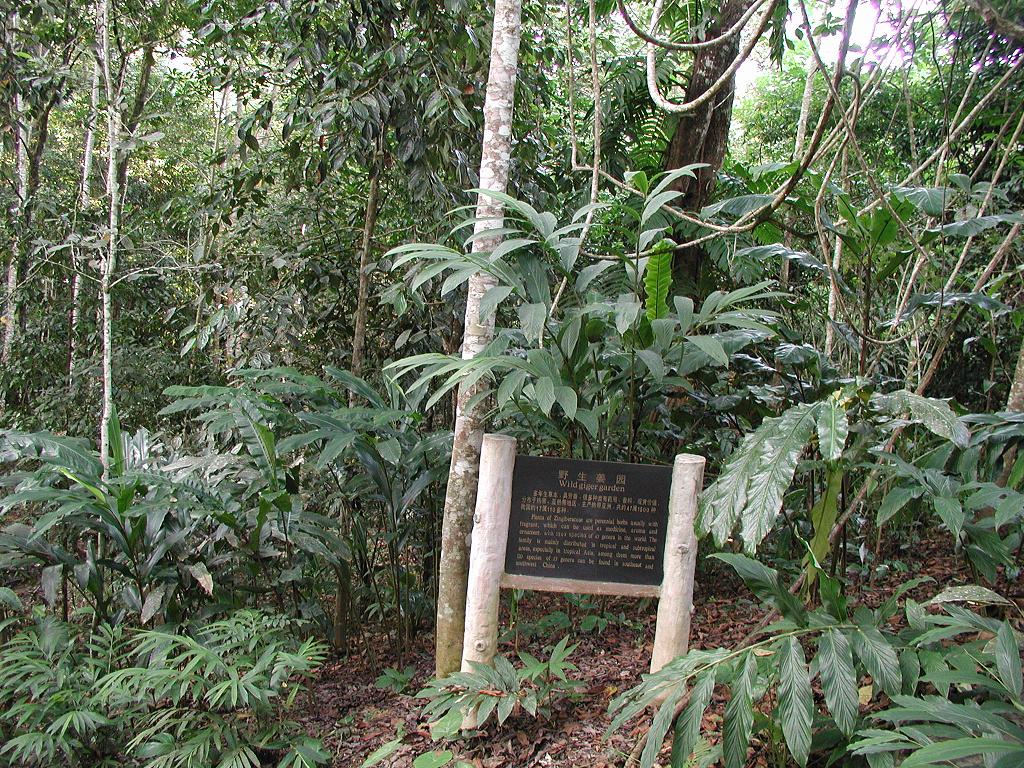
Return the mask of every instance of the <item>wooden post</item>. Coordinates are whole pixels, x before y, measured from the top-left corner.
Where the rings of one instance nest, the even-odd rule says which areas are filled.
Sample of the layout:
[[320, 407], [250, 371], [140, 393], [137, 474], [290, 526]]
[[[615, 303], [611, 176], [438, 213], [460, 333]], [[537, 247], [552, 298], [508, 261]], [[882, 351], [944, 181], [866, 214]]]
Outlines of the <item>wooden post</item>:
[[[491, 665], [497, 647], [500, 586], [504, 568], [511, 501], [512, 481], [516, 452], [516, 438], [498, 434], [485, 434], [482, 443], [478, 489], [471, 538], [465, 629], [462, 656], [462, 672], [472, 672], [471, 661]], [[471, 729], [476, 727], [476, 712], [466, 712], [462, 728]]]
[[664, 554], [664, 573], [658, 609], [655, 637], [650, 670], [655, 673], [675, 658], [686, 653], [688, 649], [697, 548], [694, 526], [698, 494], [702, 488], [705, 457], [680, 453], [674, 460]]

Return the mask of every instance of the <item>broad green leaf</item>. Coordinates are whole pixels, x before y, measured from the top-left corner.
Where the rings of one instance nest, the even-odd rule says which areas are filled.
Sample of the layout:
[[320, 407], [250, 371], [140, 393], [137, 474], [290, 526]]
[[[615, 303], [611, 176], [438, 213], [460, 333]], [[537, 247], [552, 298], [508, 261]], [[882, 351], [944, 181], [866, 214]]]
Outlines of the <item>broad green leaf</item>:
[[906, 488], [898, 487], [891, 490], [883, 499], [877, 511], [876, 525], [880, 526], [892, 519], [910, 500], [917, 498], [922, 494], [923, 489], [919, 487], [913, 488]]
[[725, 709], [724, 724], [723, 749], [725, 768], [742, 768], [746, 765], [747, 753], [752, 732], [753, 720], [753, 689], [756, 683], [757, 671], [756, 657], [752, 652], [748, 652], [742, 665], [738, 665], [738, 670], [731, 686], [731, 697]]
[[640, 222], [641, 225], [646, 224], [649, 219], [656, 213], [660, 211], [661, 207], [670, 203], [682, 195], [682, 192], [673, 190], [667, 190], [656, 193], [650, 196], [646, 199], [644, 208], [641, 215]]
[[449, 764], [455, 755], [448, 749], [443, 751], [434, 751], [422, 754], [413, 761], [413, 768], [441, 768]]
[[652, 722], [646, 738], [646, 742], [640, 760], [640, 768], [651, 768], [660, 752], [666, 735], [672, 724], [675, 708], [677, 703], [685, 691], [685, 686], [677, 686], [661, 704]]
[[891, 393], [875, 395], [871, 401], [873, 405], [893, 415], [922, 425], [935, 434], [951, 441], [959, 447], [966, 448], [970, 437], [968, 430], [952, 411], [946, 401], [932, 398], [927, 398], [905, 390], [899, 390]]
[[690, 700], [676, 722], [671, 755], [671, 768], [683, 768], [696, 748], [700, 735], [703, 715], [709, 705], [714, 691], [716, 679], [715, 669], [711, 668], [695, 681], [691, 690]]
[[942, 521], [953, 535], [958, 540], [966, 518], [958, 499], [948, 496], [935, 496], [933, 500], [934, 509]]
[[834, 398], [829, 398], [823, 405], [819, 412], [816, 423], [820, 453], [825, 460], [831, 462], [838, 461], [841, 457], [845, 446], [849, 431], [848, 417], [845, 408]]
[[724, 348], [719, 340], [711, 336], [705, 335], [691, 335], [686, 337], [688, 341], [692, 343], [709, 357], [716, 363], [722, 366], [727, 366], [729, 362], [729, 358]]
[[931, 605], [945, 603], [966, 602], [970, 603], [1000, 605], [1014, 605], [1011, 601], [988, 588], [978, 585], [962, 585], [947, 588], [927, 601], [924, 605]]
[[792, 482], [797, 463], [814, 430], [820, 403], [795, 405], [779, 417], [765, 419], [759, 428], [745, 437], [716, 481], [700, 496], [697, 526], [701, 535], [711, 532], [719, 546], [723, 546], [738, 523], [746, 550], [751, 554], [771, 529], [780, 510], [784, 493]]
[[913, 205], [927, 216], [940, 216], [952, 201], [956, 191], [949, 187], [895, 187], [892, 192], [898, 200], [905, 200]]
[[[360, 768], [370, 768], [379, 764], [402, 746], [402, 739], [398, 738], [387, 742], [369, 755], [360, 766]], [[458, 713], [460, 718], [462, 713]]]
[[535, 395], [538, 406], [545, 415], [550, 415], [551, 410], [556, 400], [555, 395], [555, 383], [550, 377], [544, 377], [535, 382]]
[[694, 303], [691, 298], [677, 295], [673, 298], [673, 302], [680, 325], [680, 333], [684, 335], [688, 333], [692, 325], [694, 314]]
[[899, 660], [895, 650], [885, 639], [875, 626], [862, 626], [852, 632], [853, 648], [877, 686], [891, 696], [899, 694], [902, 688], [902, 674]]
[[1001, 681], [1017, 700], [1020, 700], [1022, 693], [1022, 671], [1020, 653], [1014, 631], [1008, 622], [1004, 621], [1000, 625], [996, 638], [995, 651], [998, 673]]
[[518, 314], [522, 330], [528, 341], [534, 341], [538, 338], [543, 327], [547, 319], [547, 314], [548, 310], [546, 305], [542, 303], [529, 303], [518, 306]]
[[[830, 468], [827, 473], [827, 479], [825, 491], [811, 509], [811, 518], [813, 530], [813, 537], [810, 543], [811, 552], [818, 563], [822, 562], [831, 548], [830, 535], [838, 515], [838, 501], [843, 482], [844, 473], [841, 469]], [[808, 583], [814, 583], [816, 576], [817, 568], [811, 568], [808, 572]]]
[[851, 649], [848, 639], [842, 632], [831, 628], [824, 631], [819, 638], [817, 661], [824, 694], [827, 706], [840, 730], [848, 737], [854, 733], [859, 709], [858, 689]]
[[793, 757], [801, 766], [806, 765], [809, 753], [811, 740], [811, 729], [814, 707], [810, 678], [803, 650], [798, 640], [794, 637], [790, 637], [782, 642], [779, 653], [778, 720], [781, 724], [786, 743]]
[[760, 599], [773, 605], [786, 618], [799, 625], [805, 624], [807, 617], [806, 610], [800, 600], [782, 585], [778, 572], [766, 566], [757, 560], [740, 554], [728, 553], [713, 553], [710, 557], [723, 561], [732, 567], [752, 592]]
[[911, 754], [900, 764], [901, 768], [921, 768], [925, 766], [949, 765], [964, 758], [980, 755], [1019, 754], [1024, 764], [1024, 745], [991, 737], [979, 738], [969, 737], [935, 742], [919, 749]]
[[644, 282], [646, 296], [645, 300], [646, 314], [649, 320], [653, 321], [668, 316], [669, 310], [667, 299], [672, 280], [672, 267], [673, 257], [672, 244], [662, 242], [648, 259]]

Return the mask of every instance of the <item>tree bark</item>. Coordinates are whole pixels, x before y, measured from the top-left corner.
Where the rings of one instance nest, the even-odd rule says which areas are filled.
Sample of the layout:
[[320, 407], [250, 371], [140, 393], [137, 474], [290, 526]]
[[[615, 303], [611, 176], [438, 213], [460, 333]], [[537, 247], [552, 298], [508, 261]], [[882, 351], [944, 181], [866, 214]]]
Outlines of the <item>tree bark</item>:
[[[89, 209], [91, 201], [91, 181], [95, 147], [95, 129], [99, 106], [100, 72], [99, 63], [94, 60], [90, 94], [90, 111], [87, 118], [79, 192], [79, 214]], [[69, 389], [72, 383], [77, 351], [77, 332], [81, 310], [81, 283], [79, 271], [81, 267], [77, 250], [72, 248], [71, 305], [69, 315], [68, 352], [67, 371]]]
[[107, 250], [102, 266], [100, 285], [102, 349], [102, 399], [100, 429], [100, 451], [104, 477], [108, 476], [110, 465], [108, 433], [113, 410], [112, 393], [112, 322], [111, 285], [116, 265], [120, 223], [120, 191], [118, 153], [120, 142], [121, 120], [118, 90], [113, 82], [111, 70], [111, 0], [103, 0], [100, 4], [100, 31], [99, 62], [104, 88], [108, 153], [107, 163], [108, 237]]
[[[703, 208], [711, 194], [726, 152], [735, 92], [735, 78], [731, 78], [718, 95], [691, 112], [680, 117], [665, 155], [664, 167], [668, 171], [698, 162], [708, 166], [695, 171], [696, 179], [681, 178], [676, 188], [684, 194], [676, 203], [685, 211], [698, 211]], [[737, 33], [718, 45], [699, 50], [694, 54], [691, 74], [685, 93], [685, 101], [689, 102], [701, 96], [722, 76], [739, 54], [740, 37]], [[707, 38], [716, 37], [734, 25], [749, 8], [754, 0], [725, 0], [718, 19], [707, 31]], [[678, 253], [677, 268], [682, 275], [697, 281], [705, 252], [701, 247], [686, 248]]]
[[22, 256], [22, 232], [28, 201], [29, 190], [28, 143], [27, 130], [22, 113], [22, 99], [20, 94], [15, 94], [12, 105], [14, 149], [13, 167], [15, 179], [15, 197], [11, 204], [9, 218], [12, 231], [9, 257], [6, 278], [5, 306], [3, 320], [4, 331], [0, 362], [7, 364], [10, 360], [17, 326], [17, 290], [19, 267]]
[[[802, 157], [804, 148], [812, 101], [814, 84], [817, 71], [817, 63], [812, 59], [808, 64], [801, 104], [796, 130], [792, 160], [797, 161]], [[783, 259], [780, 271], [779, 283], [782, 290], [787, 290], [789, 285], [790, 265], [789, 259]], [[792, 248], [793, 235], [788, 230], [784, 236], [785, 247]]]
[[1022, 339], [1021, 347], [1019, 352], [1013, 381], [1008, 396], [1005, 410], [1011, 412], [1020, 412], [1024, 411], [1024, 339]]
[[[436, 672], [439, 677], [456, 672], [461, 665], [468, 574], [469, 544], [478, 478], [480, 450], [483, 434], [482, 409], [466, 407], [477, 387], [459, 386], [452, 453], [444, 508], [438, 590], [436, 640]], [[521, 0], [495, 0], [490, 62], [484, 109], [484, 127], [479, 184], [481, 189], [502, 192], [507, 189], [511, 148], [512, 118], [521, 29]], [[474, 358], [493, 338], [495, 316], [480, 317], [480, 301], [495, 282], [493, 278], [477, 272], [468, 283], [462, 351], [463, 358]], [[501, 228], [503, 205], [482, 192], [478, 198], [476, 232]], [[490, 252], [500, 243], [500, 236], [474, 238], [472, 252]]]
[[380, 179], [380, 164], [376, 158], [370, 177], [368, 195], [360, 253], [358, 280], [356, 314], [354, 320], [353, 344], [351, 366], [352, 373], [357, 376], [361, 375], [365, 345], [368, 304], [368, 277], [367, 270], [372, 249], [372, 241], [376, 224], [378, 210]]

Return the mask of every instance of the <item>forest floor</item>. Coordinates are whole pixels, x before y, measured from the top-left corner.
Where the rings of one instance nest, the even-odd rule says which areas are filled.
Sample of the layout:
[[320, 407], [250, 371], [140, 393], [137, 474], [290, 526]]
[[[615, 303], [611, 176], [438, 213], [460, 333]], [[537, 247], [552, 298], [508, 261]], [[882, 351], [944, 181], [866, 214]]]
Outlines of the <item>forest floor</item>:
[[[356, 651], [347, 658], [326, 665], [298, 707], [297, 718], [333, 752], [335, 768], [358, 768], [368, 756], [384, 744], [401, 736], [403, 745], [378, 764], [395, 768], [408, 768], [416, 757], [432, 750], [448, 749], [473, 768], [528, 768], [554, 766], [581, 768], [606, 768], [622, 766], [634, 744], [645, 732], [649, 721], [639, 718], [606, 739], [609, 702], [619, 693], [633, 687], [648, 670], [653, 639], [656, 603], [616, 598], [607, 601], [599, 610], [623, 616], [625, 621], [612, 621], [601, 631], [582, 632], [580, 611], [571, 616], [572, 626], [527, 641], [521, 634], [519, 648], [541, 657], [543, 647], [553, 645], [567, 633], [578, 646], [570, 659], [580, 669], [572, 676], [582, 682], [581, 693], [572, 700], [560, 702], [547, 721], [516, 713], [500, 728], [491, 720], [480, 735], [449, 744], [431, 742], [428, 724], [421, 714], [425, 701], [414, 696], [429, 681], [433, 670], [433, 636], [425, 632], [416, 636], [413, 649], [400, 661], [384, 656], [372, 664], [366, 653]], [[698, 573], [690, 647], [703, 648], [735, 645], [754, 629], [765, 614], [742, 584], [723, 566]], [[935, 541], [916, 544], [912, 561], [879, 577], [870, 587], [858, 574], [848, 574], [852, 610], [859, 594], [870, 608], [877, 607], [902, 583], [914, 575], [935, 579], [908, 593], [919, 601], [950, 585], [972, 582], [969, 570], [952, 552], [948, 537], [938, 537]], [[574, 610], [565, 596], [530, 592], [519, 606], [519, 626], [527, 629], [553, 612]], [[415, 668], [415, 677], [401, 694], [375, 687], [376, 678], [385, 667]], [[715, 701], [705, 718], [704, 732], [720, 732], [725, 698]], [[514, 659], [516, 649], [512, 637], [500, 645], [499, 652]], [[750, 766], [767, 766], [767, 756], [753, 751]], [[502, 627], [508, 630], [507, 600], [503, 601]], [[1021, 595], [1005, 595], [1020, 602]]]

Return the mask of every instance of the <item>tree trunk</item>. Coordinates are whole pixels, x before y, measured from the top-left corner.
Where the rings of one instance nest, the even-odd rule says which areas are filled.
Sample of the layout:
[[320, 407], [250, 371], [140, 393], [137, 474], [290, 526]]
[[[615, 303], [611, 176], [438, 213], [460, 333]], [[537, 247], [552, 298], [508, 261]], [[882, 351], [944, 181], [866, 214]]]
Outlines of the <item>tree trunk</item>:
[[111, 284], [116, 265], [120, 223], [120, 195], [118, 152], [120, 140], [121, 118], [119, 107], [119, 95], [112, 79], [111, 66], [111, 29], [110, 24], [111, 0], [102, 0], [100, 7], [100, 65], [104, 87], [108, 147], [107, 178], [108, 217], [107, 250], [102, 266], [100, 285], [102, 349], [102, 402], [100, 428], [100, 451], [105, 477], [109, 474], [109, 454], [108, 429], [112, 416], [112, 325]]
[[1005, 410], [1011, 412], [1020, 412], [1024, 411], [1024, 339], [1022, 339], [1021, 347], [1019, 352], [1013, 381], [1008, 396]]
[[[812, 59], [809, 63], [805, 81], [796, 131], [792, 158], [795, 162], [800, 160], [803, 153], [813, 94], [814, 83], [817, 72], [817, 63]], [[787, 290], [789, 285], [790, 263], [789, 259], [783, 259], [780, 271], [779, 283], [783, 290]], [[793, 235], [788, 230], [784, 236], [785, 247], [792, 248]]]
[[380, 172], [380, 164], [376, 158], [371, 172], [361, 245], [359, 265], [356, 314], [354, 320], [354, 327], [351, 369], [356, 376], [361, 375], [365, 346], [368, 300], [368, 277], [367, 270], [372, 249], [372, 242], [378, 211]]
[[[703, 208], [712, 193], [718, 172], [724, 160], [731, 121], [735, 89], [733, 77], [717, 95], [698, 108], [680, 117], [665, 155], [664, 169], [671, 170], [695, 163], [706, 163], [707, 167], [695, 171], [696, 179], [681, 178], [676, 186], [684, 195], [677, 201], [682, 210], [697, 211]], [[685, 93], [685, 101], [690, 102], [705, 93], [725, 72], [739, 53], [740, 37], [737, 33], [718, 45], [698, 50], [694, 55], [691, 74]], [[726, 0], [717, 21], [707, 30], [707, 38], [716, 37], [733, 26], [749, 8], [753, 0]], [[696, 282], [705, 253], [701, 247], [686, 248], [678, 253], [677, 268], [682, 275]]]
[[[381, 163], [379, 156], [374, 159], [369, 182], [368, 196], [361, 243], [358, 278], [357, 303], [354, 324], [351, 370], [354, 375], [361, 377], [365, 342], [368, 306], [368, 276], [367, 272], [378, 211]], [[335, 570], [338, 581], [334, 607], [333, 643], [336, 649], [344, 651], [347, 645], [349, 614], [351, 606], [350, 574], [348, 567], [340, 567]], [[355, 404], [355, 394], [349, 391], [349, 407]]]
[[[79, 193], [79, 214], [89, 209], [91, 201], [91, 180], [95, 146], [95, 128], [99, 105], [100, 70], [98, 62], [94, 61], [90, 98], [90, 111], [87, 118]], [[69, 388], [72, 383], [77, 351], [77, 332], [81, 309], [81, 284], [79, 271], [81, 267], [76, 249], [72, 248], [71, 304], [69, 318], [68, 352], [67, 371]]]
[[17, 93], [13, 100], [13, 114], [15, 197], [11, 204], [9, 217], [12, 233], [6, 280], [5, 306], [3, 320], [3, 338], [0, 362], [7, 364], [10, 360], [16, 332], [18, 303], [17, 294], [19, 267], [22, 256], [22, 238], [29, 192], [28, 143], [27, 130], [22, 113], [22, 97]]
[[[466, 408], [477, 387], [460, 386], [458, 393], [452, 455], [444, 508], [438, 590], [436, 641], [436, 673], [440, 678], [460, 669], [465, 617], [470, 537], [477, 485], [483, 426], [480, 406]], [[484, 128], [479, 185], [481, 189], [505, 192], [508, 182], [514, 97], [521, 29], [521, 0], [495, 0], [490, 62], [484, 109]], [[468, 285], [462, 352], [463, 359], [475, 357], [493, 338], [495, 316], [480, 317], [480, 301], [495, 282], [491, 277], [478, 273], [471, 278]], [[476, 233], [502, 227], [503, 205], [483, 193], [478, 197]], [[500, 236], [474, 238], [472, 252], [491, 252], [500, 242]]]

